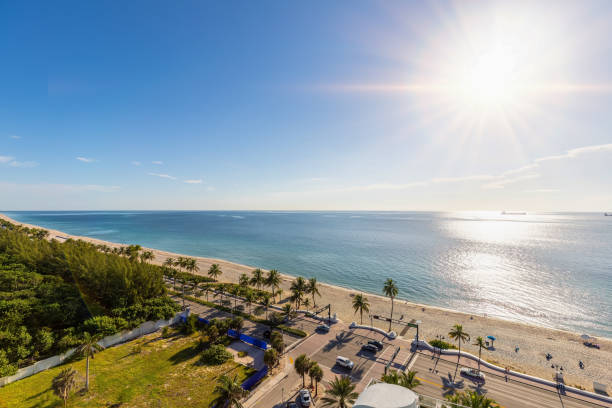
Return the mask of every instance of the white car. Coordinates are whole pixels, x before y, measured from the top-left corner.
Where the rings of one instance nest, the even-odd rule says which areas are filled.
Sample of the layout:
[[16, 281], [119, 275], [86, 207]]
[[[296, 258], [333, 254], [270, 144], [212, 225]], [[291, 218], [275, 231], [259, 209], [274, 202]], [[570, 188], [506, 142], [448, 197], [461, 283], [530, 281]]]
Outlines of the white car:
[[339, 356], [337, 356], [336, 360], [336, 364], [338, 364], [340, 366], [349, 370], [352, 370], [354, 366], [354, 362], [353, 362], [349, 359], [345, 357]]
[[298, 399], [302, 407], [309, 407], [311, 404], [311, 396], [309, 390], [305, 389], [303, 389], [299, 391], [299, 397]]
[[485, 375], [481, 372], [479, 370], [465, 367], [460, 370], [460, 375], [479, 382], [485, 382]]

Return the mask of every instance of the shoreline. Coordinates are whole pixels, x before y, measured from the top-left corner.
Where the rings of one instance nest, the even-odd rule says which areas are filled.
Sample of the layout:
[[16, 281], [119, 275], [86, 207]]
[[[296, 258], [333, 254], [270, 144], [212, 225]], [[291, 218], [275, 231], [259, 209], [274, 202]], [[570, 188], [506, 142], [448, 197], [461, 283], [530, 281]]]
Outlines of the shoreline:
[[[490, 335], [497, 337], [494, 350], [483, 349], [482, 356], [485, 360], [523, 372], [551, 380], [554, 372], [550, 364], [558, 364], [564, 367], [566, 383], [570, 385], [579, 385], [589, 390], [593, 390], [592, 381], [612, 385], [612, 374], [608, 368], [612, 363], [612, 339], [597, 336], [597, 342], [602, 346], [601, 350], [588, 348], [583, 345], [580, 333], [510, 320], [499, 317], [467, 313], [441, 307], [417, 303], [402, 299], [395, 299], [394, 318], [421, 320], [421, 337], [430, 340], [441, 334], [450, 343], [447, 333], [454, 324], [462, 324], [473, 340], [479, 335], [483, 337]], [[370, 314], [390, 314], [390, 300], [382, 295], [319, 282], [321, 296], [316, 299], [318, 305], [332, 303], [332, 314], [336, 313], [340, 319], [348, 323], [355, 321], [359, 323], [359, 316], [353, 313], [351, 302], [351, 294], [364, 293], [370, 301]], [[205, 275], [211, 263], [218, 263], [222, 269], [221, 281], [237, 282], [241, 273], [248, 273], [257, 267], [214, 258], [188, 256], [197, 260], [201, 275]], [[78, 236], [39, 226], [19, 222], [0, 213], [0, 218], [18, 225], [47, 230], [50, 234], [49, 238], [70, 238], [113, 247], [120, 247], [125, 245], [90, 237]], [[167, 257], [187, 256], [158, 249], [142, 247], [153, 252], [155, 257], [152, 263], [160, 265]], [[290, 282], [296, 277], [281, 273], [281, 287], [284, 296], [288, 295]], [[462, 349], [473, 353], [479, 350], [471, 344], [462, 345]], [[387, 330], [388, 326], [377, 320], [373, 325]], [[553, 361], [547, 361], [543, 355], [548, 352], [554, 355]], [[578, 369], [578, 359], [585, 363], [585, 370]], [[414, 330], [410, 330], [403, 337], [410, 338], [414, 336]], [[364, 315], [364, 324], [370, 324], [368, 317]], [[401, 334], [402, 329], [395, 326], [394, 330]], [[521, 351], [514, 352], [517, 345]]]

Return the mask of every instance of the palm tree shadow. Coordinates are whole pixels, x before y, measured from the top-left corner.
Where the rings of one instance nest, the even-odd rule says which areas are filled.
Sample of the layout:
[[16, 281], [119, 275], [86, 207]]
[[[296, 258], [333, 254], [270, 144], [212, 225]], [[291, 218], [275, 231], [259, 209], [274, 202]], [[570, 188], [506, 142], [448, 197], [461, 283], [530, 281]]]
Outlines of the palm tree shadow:
[[484, 388], [482, 383], [478, 383], [475, 385], [470, 385], [470, 389], [471, 387], [477, 394], [481, 395], [485, 395], [488, 391], [488, 390]]
[[176, 365], [191, 359], [197, 355], [198, 354], [198, 350], [196, 346], [192, 346], [179, 351], [170, 357], [169, 359], [172, 363], [172, 364]]
[[336, 338], [329, 341], [324, 347], [324, 351], [328, 352], [335, 348], [339, 350], [345, 347], [355, 336], [349, 332], [344, 331], [341, 333], [336, 335]]

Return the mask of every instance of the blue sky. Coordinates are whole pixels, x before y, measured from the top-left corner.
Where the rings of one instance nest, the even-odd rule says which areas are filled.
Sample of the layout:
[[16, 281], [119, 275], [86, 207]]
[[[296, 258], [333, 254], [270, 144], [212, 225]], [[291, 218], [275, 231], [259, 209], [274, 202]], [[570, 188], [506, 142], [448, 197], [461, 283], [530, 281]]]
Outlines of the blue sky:
[[554, 210], [612, 211], [612, 4], [606, 1], [560, 2], [384, 2], [75, 2], [17, 2], [0, 4], [0, 210], [71, 209], [207, 209]]

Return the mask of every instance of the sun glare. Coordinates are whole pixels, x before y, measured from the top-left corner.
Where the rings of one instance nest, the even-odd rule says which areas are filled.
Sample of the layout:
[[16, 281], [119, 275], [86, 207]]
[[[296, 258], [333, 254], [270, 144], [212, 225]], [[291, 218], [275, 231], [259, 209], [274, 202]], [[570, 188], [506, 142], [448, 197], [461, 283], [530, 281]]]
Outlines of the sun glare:
[[511, 98], [515, 94], [516, 81], [514, 75], [514, 71], [516, 62], [510, 50], [497, 47], [477, 56], [467, 63], [467, 67], [462, 74], [462, 78], [458, 78], [459, 86], [464, 98], [472, 103], [481, 105], [494, 104], [499, 104]]

